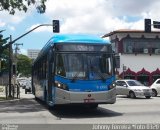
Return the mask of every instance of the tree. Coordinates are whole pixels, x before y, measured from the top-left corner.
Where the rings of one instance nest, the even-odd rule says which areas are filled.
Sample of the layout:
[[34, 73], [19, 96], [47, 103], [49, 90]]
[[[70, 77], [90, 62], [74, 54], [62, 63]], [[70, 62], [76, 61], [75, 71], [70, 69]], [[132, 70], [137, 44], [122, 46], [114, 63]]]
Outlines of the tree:
[[1, 30], [0, 33], [0, 57], [1, 59], [1, 54], [2, 56], [4, 50], [8, 48], [7, 39], [8, 41], [9, 37], [5, 38], [4, 39], [2, 34], [1, 33], [5, 30]]
[[26, 56], [21, 54], [19, 55], [18, 55], [17, 59], [18, 57], [17, 68], [18, 73], [20, 73], [24, 76], [30, 76], [31, 74], [32, 60]]
[[3, 71], [9, 70], [8, 69], [8, 61], [9, 57], [8, 59], [9, 52], [8, 47], [9, 47], [7, 43], [7, 41], [9, 38], [10, 37], [6, 38], [3, 38], [3, 35], [1, 33], [5, 30], [1, 30], [0, 33], [0, 72]]
[[0, 11], [6, 10], [7, 11], [11, 14], [13, 15], [15, 14], [15, 10], [17, 10], [27, 12], [28, 7], [32, 5], [36, 5], [36, 8], [39, 13], [44, 13], [46, 9], [45, 2], [48, 0], [1, 0], [0, 3]]
[[8, 63], [9, 65], [9, 59], [8, 54], [9, 56], [9, 51], [7, 48], [5, 51], [4, 49], [2, 56], [1, 54], [0, 63], [1, 61], [0, 71], [4, 72], [8, 72], [9, 68]]

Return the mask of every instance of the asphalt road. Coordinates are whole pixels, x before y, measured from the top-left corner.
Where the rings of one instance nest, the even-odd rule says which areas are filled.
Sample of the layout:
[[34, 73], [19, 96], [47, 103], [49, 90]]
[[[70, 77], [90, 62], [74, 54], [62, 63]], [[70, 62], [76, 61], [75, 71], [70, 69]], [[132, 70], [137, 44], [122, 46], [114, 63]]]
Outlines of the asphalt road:
[[98, 109], [92, 110], [88, 109], [79, 107], [80, 106], [69, 106], [59, 107], [55, 110], [48, 110], [44, 104], [40, 102], [38, 102], [34, 100], [34, 96], [31, 94], [23, 94], [23, 92], [22, 92], [20, 100], [6, 101], [0, 101], [0, 124], [148, 124], [148, 123], [152, 124], [159, 123], [160, 125], [160, 97], [152, 97], [151, 99], [141, 98], [134, 99], [130, 99], [124, 96], [118, 96], [115, 104], [110, 105], [104, 104], [106, 105], [99, 105]]

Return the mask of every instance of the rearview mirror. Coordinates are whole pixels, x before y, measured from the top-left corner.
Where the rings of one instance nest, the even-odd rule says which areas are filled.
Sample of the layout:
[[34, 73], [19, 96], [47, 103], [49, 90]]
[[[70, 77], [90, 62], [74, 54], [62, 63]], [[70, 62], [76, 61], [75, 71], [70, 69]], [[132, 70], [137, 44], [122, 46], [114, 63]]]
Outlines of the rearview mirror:
[[125, 85], [122, 86], [127, 87], [126, 83]]

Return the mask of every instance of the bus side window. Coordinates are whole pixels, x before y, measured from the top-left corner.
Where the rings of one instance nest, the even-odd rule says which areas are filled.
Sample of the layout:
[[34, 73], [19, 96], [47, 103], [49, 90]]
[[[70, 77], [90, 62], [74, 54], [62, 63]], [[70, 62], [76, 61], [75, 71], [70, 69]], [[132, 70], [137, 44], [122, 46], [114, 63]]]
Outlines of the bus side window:
[[52, 62], [52, 74], [54, 74], [54, 62]]

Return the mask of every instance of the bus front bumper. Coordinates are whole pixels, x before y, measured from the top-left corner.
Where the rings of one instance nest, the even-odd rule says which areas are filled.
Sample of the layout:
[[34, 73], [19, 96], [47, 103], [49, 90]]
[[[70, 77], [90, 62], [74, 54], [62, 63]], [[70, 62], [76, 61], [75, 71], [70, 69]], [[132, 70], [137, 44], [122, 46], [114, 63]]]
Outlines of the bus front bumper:
[[75, 92], [67, 91], [60, 89], [57, 88], [56, 91], [55, 100], [55, 104], [81, 104], [88, 103], [105, 104], [114, 104], [116, 101], [116, 89], [114, 88], [108, 91], [94, 92]]

